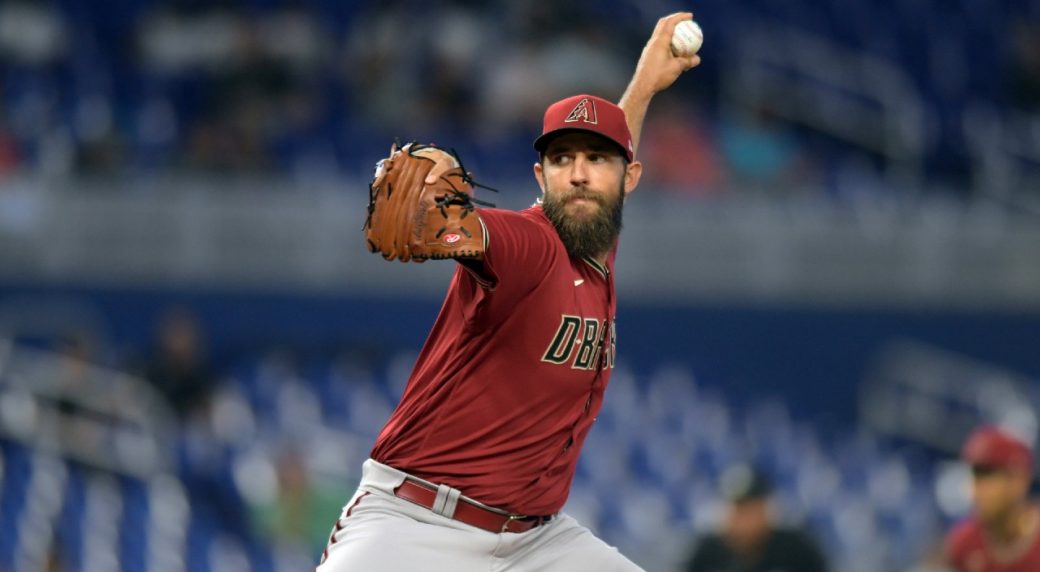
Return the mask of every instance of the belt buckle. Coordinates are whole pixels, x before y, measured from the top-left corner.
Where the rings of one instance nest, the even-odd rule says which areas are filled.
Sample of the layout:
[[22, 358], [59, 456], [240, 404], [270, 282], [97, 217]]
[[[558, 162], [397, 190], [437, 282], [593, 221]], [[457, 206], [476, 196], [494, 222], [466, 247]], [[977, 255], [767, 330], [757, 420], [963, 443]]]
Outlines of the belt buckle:
[[503, 524], [500, 532], [507, 532], [509, 525], [512, 521], [518, 521], [532, 519], [537, 523], [532, 528], [540, 526], [546, 522], [547, 518], [542, 516], [534, 517], [528, 515], [512, 514], [508, 514], [506, 520]]
[[524, 515], [508, 514], [506, 519], [501, 528], [500, 533], [506, 533], [508, 528], [511, 522], [525, 518]]

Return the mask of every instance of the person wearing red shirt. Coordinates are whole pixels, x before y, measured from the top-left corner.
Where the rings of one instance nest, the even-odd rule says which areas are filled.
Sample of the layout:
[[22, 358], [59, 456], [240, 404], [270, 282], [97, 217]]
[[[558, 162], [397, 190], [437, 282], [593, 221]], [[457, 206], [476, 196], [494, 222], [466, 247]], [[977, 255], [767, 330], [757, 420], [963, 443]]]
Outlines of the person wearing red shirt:
[[1034, 471], [1033, 452], [1023, 441], [1004, 430], [993, 426], [984, 426], [973, 432], [964, 445], [961, 458], [971, 466], [973, 476], [972, 485], [973, 515], [956, 526], [948, 535], [945, 545], [946, 562], [957, 572], [1040, 572], [1040, 508], [1027, 498]]
[[[582, 445], [600, 409], [616, 355], [614, 264], [625, 197], [637, 187], [643, 166], [634, 158], [643, 121], [651, 98], [700, 61], [698, 57], [677, 57], [669, 49], [675, 24], [693, 16], [687, 12], [661, 18], [647, 44], [620, 105], [585, 93], [556, 102], [545, 111], [542, 134], [534, 143], [540, 159], [532, 168], [542, 196], [535, 206], [519, 212], [488, 208], [477, 209], [485, 234], [484, 260], [458, 263], [441, 310], [414, 367], [399, 404], [379, 436], [363, 470], [361, 485], [336, 522], [318, 572], [342, 572], [358, 570], [513, 571], [639, 570], [637, 566], [561, 511], [567, 499]], [[439, 151], [429, 182], [453, 166], [453, 157]]]

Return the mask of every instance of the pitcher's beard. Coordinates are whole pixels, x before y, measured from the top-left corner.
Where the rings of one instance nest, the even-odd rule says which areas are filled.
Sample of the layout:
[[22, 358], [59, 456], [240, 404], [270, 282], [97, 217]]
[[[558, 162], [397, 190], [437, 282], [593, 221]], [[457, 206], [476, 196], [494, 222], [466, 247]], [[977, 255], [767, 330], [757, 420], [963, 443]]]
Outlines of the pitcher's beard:
[[[544, 193], [542, 203], [543, 210], [556, 229], [567, 251], [573, 256], [581, 258], [598, 256], [606, 252], [612, 247], [622, 228], [622, 216], [624, 197], [623, 186], [619, 186], [618, 192], [609, 205], [606, 198], [583, 188], [575, 188], [563, 193]], [[584, 216], [568, 214], [566, 210], [568, 202], [576, 198], [581, 198], [600, 205], [594, 214]]]

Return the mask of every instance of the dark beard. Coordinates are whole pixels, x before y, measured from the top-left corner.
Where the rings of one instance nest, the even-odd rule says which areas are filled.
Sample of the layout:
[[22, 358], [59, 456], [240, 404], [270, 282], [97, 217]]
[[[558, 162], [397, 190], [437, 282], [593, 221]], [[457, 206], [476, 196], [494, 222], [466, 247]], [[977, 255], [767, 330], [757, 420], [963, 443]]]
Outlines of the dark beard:
[[[594, 258], [606, 252], [612, 247], [622, 228], [622, 214], [624, 198], [623, 186], [620, 186], [612, 205], [606, 205], [607, 199], [595, 193], [588, 192], [585, 188], [575, 188], [563, 193], [544, 193], [542, 205], [543, 210], [556, 229], [566, 249], [572, 256], [580, 258], [590, 257]], [[576, 197], [594, 201], [600, 205], [598, 212], [586, 220], [577, 220], [565, 212], [566, 203]]]

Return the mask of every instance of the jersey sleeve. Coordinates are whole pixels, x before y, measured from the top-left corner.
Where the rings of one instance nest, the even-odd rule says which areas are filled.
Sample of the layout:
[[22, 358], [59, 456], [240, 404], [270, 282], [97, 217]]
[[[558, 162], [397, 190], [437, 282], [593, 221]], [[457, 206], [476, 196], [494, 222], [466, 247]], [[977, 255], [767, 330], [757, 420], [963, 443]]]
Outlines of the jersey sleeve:
[[963, 570], [963, 555], [971, 537], [972, 529], [970, 521], [964, 521], [959, 523], [949, 532], [944, 540], [943, 547], [943, 557], [944, 563], [953, 569], [959, 571]]
[[498, 209], [478, 209], [485, 232], [485, 252], [483, 261], [466, 261], [461, 264], [485, 290], [495, 290], [502, 286], [508, 289], [523, 289], [536, 283], [550, 266], [559, 246], [552, 230], [525, 213]]

